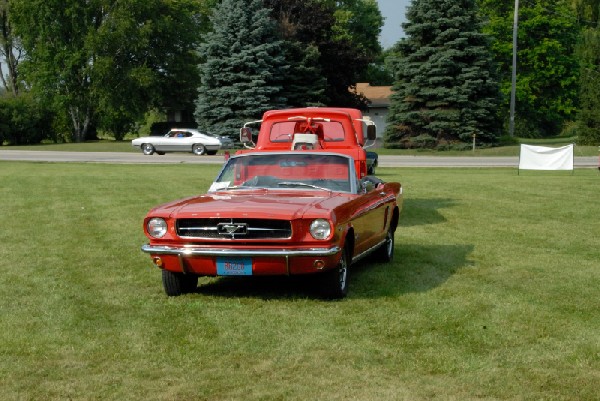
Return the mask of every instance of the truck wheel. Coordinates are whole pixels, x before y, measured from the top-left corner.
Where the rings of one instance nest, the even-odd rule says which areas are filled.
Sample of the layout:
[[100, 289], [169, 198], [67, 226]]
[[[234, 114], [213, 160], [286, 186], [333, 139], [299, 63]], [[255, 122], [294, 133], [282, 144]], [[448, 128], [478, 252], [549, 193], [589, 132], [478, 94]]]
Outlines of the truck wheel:
[[393, 260], [394, 250], [394, 233], [391, 226], [388, 231], [384, 242], [375, 252], [376, 260], [382, 262], [390, 262]]
[[162, 270], [162, 281], [165, 292], [168, 296], [178, 296], [187, 293], [193, 292], [197, 288], [198, 278], [197, 276], [190, 275], [186, 275], [182, 273], [177, 273], [166, 270]]
[[192, 148], [192, 152], [196, 155], [203, 155], [206, 153], [206, 149], [204, 145], [200, 144], [194, 144]]
[[344, 248], [340, 260], [335, 268], [323, 273], [321, 280], [321, 291], [323, 296], [328, 299], [340, 299], [346, 297], [348, 290], [348, 273], [349, 261], [347, 248]]
[[142, 144], [141, 148], [144, 155], [152, 155], [155, 151], [155, 149], [152, 144], [146, 143], [144, 144]]

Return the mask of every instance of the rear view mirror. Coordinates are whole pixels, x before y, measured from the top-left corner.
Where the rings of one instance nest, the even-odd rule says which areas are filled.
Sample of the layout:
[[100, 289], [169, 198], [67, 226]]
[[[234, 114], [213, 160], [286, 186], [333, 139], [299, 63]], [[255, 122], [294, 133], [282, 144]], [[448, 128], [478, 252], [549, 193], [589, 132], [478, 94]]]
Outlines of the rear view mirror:
[[376, 126], [374, 125], [367, 125], [367, 139], [373, 141], [377, 140], [376, 139]]
[[243, 143], [251, 143], [252, 141], [252, 133], [249, 127], [244, 127], [240, 129], [240, 141]]

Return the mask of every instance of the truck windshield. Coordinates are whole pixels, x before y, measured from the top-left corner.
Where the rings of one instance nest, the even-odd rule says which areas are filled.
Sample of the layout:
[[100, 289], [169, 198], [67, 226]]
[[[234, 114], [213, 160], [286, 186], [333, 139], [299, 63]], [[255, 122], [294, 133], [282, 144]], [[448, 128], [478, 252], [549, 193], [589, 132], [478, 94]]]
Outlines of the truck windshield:
[[312, 127], [308, 127], [304, 121], [283, 121], [279, 122], [276, 122], [271, 126], [270, 137], [271, 142], [292, 142], [294, 134], [299, 133], [315, 133], [321, 136], [319, 139], [323, 140], [326, 142], [335, 142], [344, 141], [345, 136], [344, 129], [341, 123], [337, 121], [320, 121], [313, 124]]
[[351, 158], [339, 155], [308, 153], [303, 152], [291, 154], [252, 154], [234, 157], [230, 159], [209, 190], [209, 192], [250, 188], [275, 188], [293, 190], [305, 190], [310, 189], [343, 192], [348, 192], [352, 191], [351, 178]]

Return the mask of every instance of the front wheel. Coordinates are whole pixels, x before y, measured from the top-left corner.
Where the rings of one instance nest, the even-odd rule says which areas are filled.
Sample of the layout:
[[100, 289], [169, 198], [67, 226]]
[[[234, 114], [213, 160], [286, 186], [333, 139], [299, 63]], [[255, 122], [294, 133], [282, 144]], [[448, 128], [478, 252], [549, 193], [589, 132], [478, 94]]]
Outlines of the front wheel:
[[144, 143], [146, 144], [142, 144], [141, 148], [144, 155], [152, 155], [155, 151], [155, 149], [153, 145], [148, 143]]
[[340, 299], [345, 297], [348, 292], [348, 275], [349, 259], [348, 250], [344, 247], [340, 260], [335, 268], [322, 274], [321, 281], [321, 291], [323, 296], [328, 299]]
[[192, 148], [192, 152], [196, 155], [203, 155], [206, 153], [206, 149], [204, 145], [200, 144], [194, 144]]
[[166, 270], [162, 270], [162, 281], [165, 292], [168, 296], [178, 296], [183, 294], [192, 292], [196, 290], [198, 282], [198, 276], [191, 275], [187, 275], [182, 273], [177, 273]]

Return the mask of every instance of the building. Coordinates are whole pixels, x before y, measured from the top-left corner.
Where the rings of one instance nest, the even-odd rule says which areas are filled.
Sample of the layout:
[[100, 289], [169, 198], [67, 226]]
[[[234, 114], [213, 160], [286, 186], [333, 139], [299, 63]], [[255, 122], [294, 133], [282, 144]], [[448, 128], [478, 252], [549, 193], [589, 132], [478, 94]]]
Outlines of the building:
[[390, 103], [390, 97], [392, 93], [391, 86], [372, 86], [368, 83], [357, 83], [356, 88], [356, 92], [359, 94], [363, 94], [369, 101], [369, 106], [367, 111], [363, 112], [364, 115], [370, 117], [377, 127], [378, 145], [383, 144], [383, 137], [386, 126], [386, 121]]

